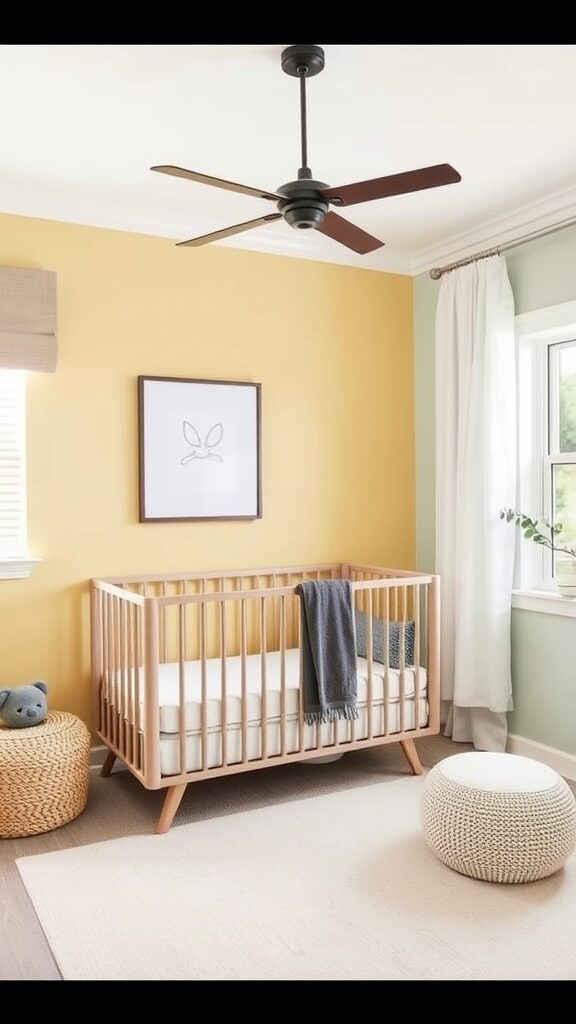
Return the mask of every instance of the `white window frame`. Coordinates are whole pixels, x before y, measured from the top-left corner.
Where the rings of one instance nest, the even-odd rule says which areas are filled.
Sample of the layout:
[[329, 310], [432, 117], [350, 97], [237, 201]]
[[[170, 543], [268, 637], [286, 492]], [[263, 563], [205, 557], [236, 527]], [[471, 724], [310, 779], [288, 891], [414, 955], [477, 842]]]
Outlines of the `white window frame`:
[[[8, 425], [12, 427], [15, 439], [14, 446], [10, 448], [16, 458], [16, 464], [19, 471], [16, 479], [12, 470], [9, 480], [0, 463], [0, 495], [8, 496], [9, 486], [13, 489], [16, 483], [15, 499], [19, 510], [19, 517], [14, 530], [14, 537], [11, 545], [0, 540], [0, 580], [26, 578], [40, 559], [30, 557], [27, 550], [27, 489], [26, 464], [26, 371], [8, 370], [0, 370], [0, 374], [3, 390], [9, 389], [12, 415]], [[0, 522], [3, 510], [0, 505]]]
[[[551, 522], [552, 506], [552, 466], [561, 462], [574, 463], [573, 455], [549, 454], [550, 407], [557, 406], [556, 379], [552, 374], [549, 379], [549, 365], [558, 350], [550, 347], [576, 341], [576, 300], [516, 316], [518, 388], [518, 495], [517, 508], [533, 518], [548, 518]], [[516, 580], [520, 593], [527, 594], [550, 593], [554, 591], [551, 551], [524, 539], [518, 546]], [[555, 601], [563, 601], [556, 594]]]

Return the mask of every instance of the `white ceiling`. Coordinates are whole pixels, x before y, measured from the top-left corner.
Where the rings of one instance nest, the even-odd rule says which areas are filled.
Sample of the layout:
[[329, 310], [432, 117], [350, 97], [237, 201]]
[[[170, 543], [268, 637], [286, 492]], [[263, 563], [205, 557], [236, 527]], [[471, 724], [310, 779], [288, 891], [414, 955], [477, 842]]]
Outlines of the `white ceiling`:
[[[152, 164], [171, 163], [268, 190], [295, 178], [299, 162], [299, 85], [279, 68], [282, 45], [117, 45], [0, 45], [0, 210], [184, 239], [275, 211], [269, 202], [149, 172]], [[360, 258], [316, 232], [296, 232], [281, 221], [219, 244], [412, 273], [444, 257], [496, 239], [515, 227], [576, 211], [576, 134], [573, 127], [576, 90], [576, 45], [335, 45], [326, 47], [326, 69], [308, 83], [309, 161], [316, 178], [335, 186], [438, 163], [449, 162], [462, 173], [462, 183], [347, 208], [342, 214], [387, 243], [377, 252]]]

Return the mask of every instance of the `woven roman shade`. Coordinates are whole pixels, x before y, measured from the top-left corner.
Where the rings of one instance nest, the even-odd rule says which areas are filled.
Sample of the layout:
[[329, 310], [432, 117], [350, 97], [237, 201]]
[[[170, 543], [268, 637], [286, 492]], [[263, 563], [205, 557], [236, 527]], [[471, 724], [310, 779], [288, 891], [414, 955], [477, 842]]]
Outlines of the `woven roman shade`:
[[57, 313], [56, 274], [52, 271], [13, 267], [0, 267], [0, 369], [15, 369], [46, 372], [56, 371], [57, 355], [56, 318]]

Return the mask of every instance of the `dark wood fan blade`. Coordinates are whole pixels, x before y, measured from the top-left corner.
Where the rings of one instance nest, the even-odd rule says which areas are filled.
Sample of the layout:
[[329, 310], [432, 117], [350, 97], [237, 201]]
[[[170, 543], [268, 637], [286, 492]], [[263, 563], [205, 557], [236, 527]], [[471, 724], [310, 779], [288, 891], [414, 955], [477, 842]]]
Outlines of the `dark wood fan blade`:
[[346, 206], [426, 189], [433, 188], [461, 181], [461, 176], [451, 165], [441, 164], [397, 174], [355, 183], [337, 188], [330, 188], [322, 190], [321, 195], [326, 199], [340, 206]]
[[213, 242], [226, 237], [246, 231], [261, 225], [282, 219], [282, 214], [271, 214], [246, 222], [242, 223], [192, 239], [177, 243], [178, 246], [199, 246]]
[[333, 212], [329, 212], [321, 225], [315, 229], [360, 254], [366, 254], [383, 246], [383, 242]]
[[278, 196], [273, 193], [213, 177], [197, 172], [171, 165], [159, 165], [149, 168], [153, 171], [190, 180], [227, 190], [270, 200], [275, 202], [282, 197]]

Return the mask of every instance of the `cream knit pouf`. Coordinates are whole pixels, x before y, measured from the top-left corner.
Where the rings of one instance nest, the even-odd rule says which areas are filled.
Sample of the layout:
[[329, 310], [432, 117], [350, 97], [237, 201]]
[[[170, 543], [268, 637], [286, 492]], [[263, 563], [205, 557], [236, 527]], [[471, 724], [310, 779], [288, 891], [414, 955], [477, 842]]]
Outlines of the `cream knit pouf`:
[[438, 858], [451, 868], [463, 874], [487, 881], [513, 883], [533, 881], [550, 875], [562, 866], [576, 845], [576, 801], [566, 782], [551, 768], [534, 760], [510, 754], [483, 752], [471, 752], [451, 756], [438, 763], [426, 777], [422, 796], [421, 813], [425, 839]]

